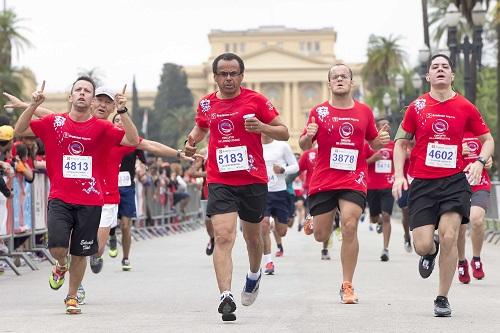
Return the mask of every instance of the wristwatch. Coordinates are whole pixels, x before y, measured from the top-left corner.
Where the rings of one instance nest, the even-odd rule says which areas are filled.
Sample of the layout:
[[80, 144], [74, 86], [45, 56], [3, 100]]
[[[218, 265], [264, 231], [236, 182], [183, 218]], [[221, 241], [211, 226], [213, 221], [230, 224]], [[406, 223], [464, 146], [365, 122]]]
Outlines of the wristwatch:
[[477, 158], [477, 162], [478, 161], [484, 166], [485, 166], [487, 162], [488, 161], [484, 159], [484, 158], [480, 156]]
[[119, 110], [117, 110], [118, 115], [119, 114], [122, 114], [128, 112], [128, 110], [125, 106], [123, 109]]
[[176, 157], [179, 159], [180, 158], [183, 151], [180, 149], [176, 151], [178, 152], [177, 153]]

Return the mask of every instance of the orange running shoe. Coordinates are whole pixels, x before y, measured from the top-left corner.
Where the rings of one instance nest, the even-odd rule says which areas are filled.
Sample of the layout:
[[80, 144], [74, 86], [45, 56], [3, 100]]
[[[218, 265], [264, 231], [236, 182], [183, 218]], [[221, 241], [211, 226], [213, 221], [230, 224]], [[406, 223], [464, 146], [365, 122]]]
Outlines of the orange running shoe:
[[303, 230], [306, 235], [310, 235], [313, 234], [314, 230], [313, 221], [312, 217], [309, 214], [303, 226]]
[[79, 306], [78, 300], [76, 296], [72, 296], [68, 295], [65, 300], [66, 309], [66, 313], [69, 314], [79, 314], [81, 313], [81, 309]]
[[351, 282], [346, 281], [342, 284], [340, 292], [341, 303], [346, 304], [356, 304], [358, 303], [358, 299], [356, 295], [354, 294], [354, 290]]

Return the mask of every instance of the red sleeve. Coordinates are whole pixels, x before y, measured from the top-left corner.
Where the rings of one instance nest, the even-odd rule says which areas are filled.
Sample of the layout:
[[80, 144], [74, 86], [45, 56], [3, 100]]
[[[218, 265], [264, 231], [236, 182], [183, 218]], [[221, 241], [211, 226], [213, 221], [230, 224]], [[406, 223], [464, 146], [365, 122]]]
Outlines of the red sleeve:
[[32, 119], [30, 123], [30, 127], [34, 134], [38, 137], [43, 140], [45, 139], [45, 135], [47, 132], [48, 124], [53, 123], [54, 115], [55, 114], [50, 114], [46, 116], [38, 119]]
[[108, 137], [110, 146], [119, 145], [125, 135], [125, 131], [124, 130], [113, 125], [111, 122], [100, 119], [97, 120], [102, 122], [106, 128], [105, 133], [107, 139]]
[[414, 106], [414, 104], [411, 104], [408, 108], [404, 115], [403, 122], [402, 120], [401, 126], [404, 131], [411, 134], [415, 134], [417, 121], [416, 123], [416, 114]]
[[368, 120], [367, 129], [365, 134], [365, 138], [367, 141], [371, 141], [375, 139], [378, 135], [378, 131], [376, 127], [375, 120], [373, 114], [373, 113], [370, 108], [367, 107], [368, 111], [367, 113], [368, 115]]
[[490, 131], [487, 125], [484, 121], [479, 111], [476, 107], [473, 107], [471, 112], [469, 113], [470, 115], [469, 120], [467, 123], [467, 127], [476, 137], [487, 133], [490, 132]]
[[368, 142], [365, 141], [364, 152], [366, 159], [370, 158], [375, 152], [370, 146]]
[[307, 170], [307, 153], [303, 153], [300, 158], [298, 163], [299, 165], [299, 172], [303, 172]]
[[207, 115], [208, 108], [210, 107], [210, 100], [205, 98], [204, 98], [199, 101], [195, 117], [195, 122], [198, 127], [203, 128], [208, 128], [209, 126]]
[[257, 107], [258, 113], [257, 118], [261, 121], [267, 124], [269, 123], [275, 118], [279, 115], [279, 113], [273, 105], [268, 99], [261, 95], [258, 95], [257, 100], [256, 98], [257, 103]]

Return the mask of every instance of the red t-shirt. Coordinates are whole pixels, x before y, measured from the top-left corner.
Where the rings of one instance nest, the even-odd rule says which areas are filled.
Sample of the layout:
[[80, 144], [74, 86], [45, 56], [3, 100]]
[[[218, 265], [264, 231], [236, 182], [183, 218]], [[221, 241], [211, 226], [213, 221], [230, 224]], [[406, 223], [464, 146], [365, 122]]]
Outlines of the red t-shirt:
[[477, 108], [460, 94], [444, 102], [440, 102], [432, 98], [428, 92], [411, 103], [406, 112], [402, 124], [403, 131], [414, 134], [416, 142], [411, 154], [409, 174], [412, 178], [433, 179], [447, 177], [461, 172], [465, 166], [462, 155], [462, 141], [465, 131], [471, 131], [475, 137], [490, 132]]
[[[480, 153], [482, 148], [482, 144], [480, 140], [471, 133], [467, 131], [464, 135], [463, 142], [467, 144], [470, 151], [469, 155], [463, 157], [465, 162], [464, 166], [466, 166], [470, 163], [472, 163], [476, 161]], [[472, 191], [476, 192], [481, 190], [490, 191], [491, 184], [489, 175], [486, 169], [483, 170], [480, 182], [478, 185], [471, 186]]]
[[[308, 124], [313, 116], [318, 126], [318, 131], [313, 139], [318, 142], [318, 150], [316, 166], [313, 172], [309, 190], [310, 195], [320, 192], [341, 189], [358, 190], [366, 193], [367, 187], [366, 179], [367, 175], [367, 167], [364, 149], [364, 140], [373, 141], [378, 135], [372, 111], [368, 106], [356, 101], [353, 107], [348, 109], [340, 109], [332, 107], [327, 101], [311, 109], [309, 115]], [[305, 128], [302, 135], [306, 133]]]
[[104, 196], [104, 204], [120, 204], [119, 181], [119, 176], [121, 175], [120, 179], [123, 183], [123, 186], [129, 186], [132, 180], [129, 171], [124, 171], [120, 172], [120, 169], [123, 157], [135, 151], [137, 147], [125, 146], [120, 145], [111, 147], [106, 163], [106, 167], [104, 171], [103, 179], [102, 183]]
[[[393, 153], [394, 147], [394, 142], [390, 141], [389, 143], [379, 150], [381, 157], [381, 159], [372, 163], [368, 164], [368, 190], [374, 190], [391, 189], [394, 181]], [[365, 153], [367, 159], [373, 155], [377, 152], [371, 148], [367, 142], [365, 144]]]
[[306, 177], [305, 181], [303, 185], [304, 192], [307, 194], [308, 192], [311, 179], [316, 162], [317, 155], [318, 149], [315, 147], [303, 152], [298, 162], [299, 166], [299, 172], [302, 173], [305, 171]]
[[93, 117], [84, 122], [75, 122], [67, 114], [52, 114], [37, 120], [32, 120], [30, 124], [32, 131], [45, 143], [47, 173], [51, 183], [50, 188], [49, 199], [59, 199], [70, 204], [101, 206], [103, 205], [102, 177], [107, 166], [105, 162], [112, 146], [120, 144], [125, 132], [113, 126], [110, 122]]
[[199, 103], [195, 120], [197, 125], [201, 128], [208, 128], [210, 132], [208, 149], [207, 178], [208, 183], [217, 183], [236, 186], [258, 183], [267, 184], [268, 180], [260, 134], [251, 133], [245, 130], [243, 117], [247, 115], [253, 115], [262, 122], [268, 124], [279, 114], [271, 103], [262, 95], [251, 90], [241, 87], [241, 93], [236, 97], [229, 99], [221, 99], [217, 97], [215, 92], [203, 97]]

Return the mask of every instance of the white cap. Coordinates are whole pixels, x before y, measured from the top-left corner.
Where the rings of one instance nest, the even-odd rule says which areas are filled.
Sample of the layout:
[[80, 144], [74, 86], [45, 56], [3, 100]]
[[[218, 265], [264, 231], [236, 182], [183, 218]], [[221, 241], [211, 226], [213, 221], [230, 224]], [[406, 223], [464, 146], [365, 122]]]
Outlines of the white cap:
[[95, 92], [95, 96], [104, 95], [108, 96], [110, 99], [114, 101], [115, 99], [115, 95], [116, 93], [111, 89], [107, 87], [98, 87]]

